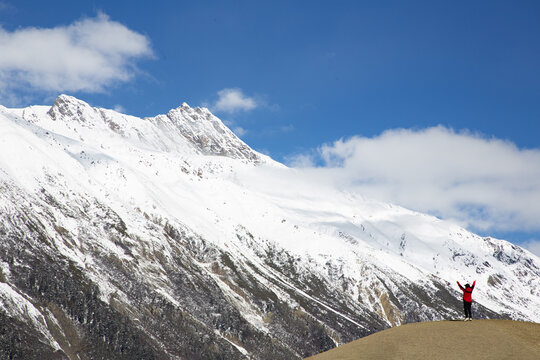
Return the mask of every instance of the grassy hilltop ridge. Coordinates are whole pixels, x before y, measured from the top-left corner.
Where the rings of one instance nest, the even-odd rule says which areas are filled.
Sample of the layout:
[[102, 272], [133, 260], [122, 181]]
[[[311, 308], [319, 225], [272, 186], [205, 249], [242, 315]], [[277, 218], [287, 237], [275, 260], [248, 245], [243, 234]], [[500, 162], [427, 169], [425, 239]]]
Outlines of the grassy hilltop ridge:
[[414, 323], [388, 329], [309, 358], [309, 360], [358, 360], [397, 359], [401, 360], [414, 359], [437, 359], [441, 360], [458, 359], [505, 359], [536, 360], [540, 359], [540, 324], [507, 320], [473, 320], [472, 322], [454, 321], [445, 321]]

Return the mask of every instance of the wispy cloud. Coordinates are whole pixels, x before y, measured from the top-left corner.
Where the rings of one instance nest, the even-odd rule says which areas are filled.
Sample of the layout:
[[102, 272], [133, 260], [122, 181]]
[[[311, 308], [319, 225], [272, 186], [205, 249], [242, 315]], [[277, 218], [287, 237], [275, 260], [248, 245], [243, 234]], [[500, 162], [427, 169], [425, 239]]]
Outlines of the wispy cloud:
[[238, 126], [233, 128], [233, 132], [238, 136], [241, 137], [247, 134], [248, 131], [242, 127]]
[[310, 153], [290, 159], [289, 164], [323, 164], [310, 170], [318, 172], [317, 176], [346, 189], [356, 191], [373, 198], [390, 202], [420, 211], [434, 214], [480, 230], [540, 230], [540, 156], [540, 149], [519, 149], [513, 143], [464, 131], [459, 132], [440, 126], [421, 130], [391, 130], [372, 138], [358, 136], [321, 146], [316, 153]]
[[288, 166], [301, 169], [306, 168], [313, 168], [315, 165], [315, 160], [313, 155], [311, 154], [296, 154], [289, 156], [285, 157], [285, 162]]
[[216, 102], [211, 106], [211, 110], [217, 112], [234, 113], [236, 112], [249, 111], [254, 109], [261, 105], [254, 97], [250, 97], [244, 94], [240, 88], [226, 88], [218, 91], [218, 98]]
[[113, 108], [114, 111], [121, 113], [125, 113], [126, 111], [126, 109], [121, 105], [120, 104], [116, 104]]
[[0, 11], [12, 13], [15, 12], [17, 12], [17, 8], [10, 2], [5, 0], [0, 0]]
[[540, 257], [540, 240], [532, 239], [520, 245], [534, 254]]
[[288, 133], [294, 131], [295, 129], [294, 125], [292, 124], [288, 124], [290, 125], [284, 125], [279, 128], [280, 132], [284, 133]]
[[131, 30], [122, 24], [111, 20], [104, 13], [92, 18], [85, 18], [70, 25], [51, 28], [23, 28], [10, 32], [0, 28], [0, 86], [5, 92], [22, 91], [29, 88], [33, 91], [69, 91], [102, 92], [112, 85], [132, 79], [136, 69], [134, 63], [136, 59], [153, 56], [150, 41], [146, 36]]

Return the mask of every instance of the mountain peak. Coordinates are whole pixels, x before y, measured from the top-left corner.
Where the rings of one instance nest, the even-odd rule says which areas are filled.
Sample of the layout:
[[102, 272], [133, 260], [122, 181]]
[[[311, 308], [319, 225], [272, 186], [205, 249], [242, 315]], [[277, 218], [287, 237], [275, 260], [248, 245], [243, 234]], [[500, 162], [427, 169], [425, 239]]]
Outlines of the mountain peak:
[[37, 109], [33, 107], [21, 109], [20, 116], [26, 120], [42, 127], [47, 130], [72, 138], [101, 142], [101, 137], [107, 132], [125, 138], [130, 138], [134, 142], [140, 142], [161, 151], [170, 151], [174, 149], [181, 152], [186, 151], [206, 155], [213, 155], [224, 156], [256, 163], [267, 162], [267, 157], [253, 150], [239, 138], [218, 118], [211, 113], [207, 108], [199, 107], [192, 108], [185, 101], [178, 107], [170, 110], [166, 115], [160, 115], [143, 119], [138, 117], [125, 115], [116, 111], [91, 106], [86, 102], [69, 95], [61, 94], [56, 99], [50, 108]]
[[59, 101], [60, 102], [82, 103], [88, 105], [87, 103], [73, 96], [72, 96], [65, 94], [61, 94], [56, 98], [55, 102]]
[[87, 103], [72, 96], [61, 94], [56, 99], [47, 114], [54, 120], [61, 121], [61, 120], [68, 121], [77, 121], [80, 123], [88, 123], [90, 119], [94, 118], [96, 115], [96, 109], [92, 107]]
[[218, 155], [253, 161], [257, 162], [261, 162], [262, 156], [253, 150], [230, 130], [220, 119], [215, 116], [206, 108], [199, 107], [193, 108], [184, 102], [180, 107], [170, 110], [167, 114], [167, 118], [179, 129], [182, 136], [195, 145], [203, 154], [210, 155]]

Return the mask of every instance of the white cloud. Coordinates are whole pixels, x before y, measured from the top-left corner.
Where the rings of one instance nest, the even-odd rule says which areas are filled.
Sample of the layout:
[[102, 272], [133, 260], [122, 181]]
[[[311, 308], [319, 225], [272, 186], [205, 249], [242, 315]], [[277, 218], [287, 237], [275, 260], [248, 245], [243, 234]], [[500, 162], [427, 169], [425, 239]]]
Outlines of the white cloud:
[[233, 131], [237, 136], [241, 137], [247, 134], [248, 131], [245, 129], [239, 126], [238, 126], [234, 128]]
[[310, 154], [295, 154], [297, 155], [290, 156], [285, 158], [285, 161], [288, 166], [296, 168], [310, 168], [315, 166], [315, 163], [314, 156]]
[[521, 246], [525, 248], [534, 254], [540, 257], [540, 240], [531, 239], [531, 240], [521, 244]]
[[9, 32], [0, 27], [0, 86], [4, 91], [23, 90], [31, 87], [30, 91], [73, 91], [100, 92], [112, 85], [130, 80], [135, 74], [134, 59], [153, 56], [148, 38], [115, 21], [111, 21], [106, 14], [100, 14], [94, 18], [85, 18], [70, 25], [51, 28], [24, 28]]
[[288, 133], [294, 131], [294, 129], [295, 129], [293, 124], [288, 124], [290, 125], [285, 125], [280, 127], [280, 131], [283, 133]]
[[349, 190], [356, 191], [373, 198], [398, 204], [412, 209], [437, 215], [480, 230], [540, 230], [540, 149], [518, 149], [513, 143], [466, 132], [457, 132], [440, 126], [417, 131], [400, 129], [387, 131], [374, 138], [355, 137], [319, 147], [319, 155], [325, 165], [316, 169], [318, 176]]
[[261, 104], [254, 99], [256, 98], [245, 96], [241, 89], [237, 88], [226, 88], [218, 91], [218, 99], [212, 107], [211, 106], [212, 111], [221, 112], [232, 113], [240, 111], [249, 111], [254, 109]]
[[113, 108], [113, 110], [119, 113], [125, 113], [126, 111], [126, 110], [122, 105], [118, 104], [116, 104]]

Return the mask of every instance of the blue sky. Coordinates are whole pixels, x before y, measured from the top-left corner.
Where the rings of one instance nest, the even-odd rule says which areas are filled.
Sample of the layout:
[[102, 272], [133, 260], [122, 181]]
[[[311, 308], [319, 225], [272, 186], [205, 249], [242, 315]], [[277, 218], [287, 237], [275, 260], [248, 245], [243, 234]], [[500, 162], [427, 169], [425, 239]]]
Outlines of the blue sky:
[[[252, 147], [295, 166], [342, 170], [339, 185], [352, 187], [408, 207], [464, 222], [465, 217], [475, 218], [466, 224], [482, 234], [492, 234], [537, 247], [540, 239], [540, 204], [540, 190], [537, 184], [540, 164], [540, 1], [151, 1], [52, 1], [0, 0], [0, 103], [10, 107], [51, 103], [59, 93], [68, 93], [99, 107], [117, 108], [135, 116], [153, 116], [185, 103], [209, 107]], [[446, 150], [464, 146], [463, 161], [429, 159], [424, 155], [442, 142], [452, 145]], [[83, 30], [102, 28], [103, 36], [76, 44], [59, 45], [54, 39]], [[384, 161], [399, 152], [404, 144], [417, 151], [410, 156], [416, 160], [401, 169]], [[378, 162], [393, 168], [383, 176], [362, 160], [368, 147]], [[443, 194], [468, 194], [477, 188], [478, 199], [468, 202], [458, 195], [449, 203]], [[68, 61], [80, 58], [85, 46], [91, 47], [85, 69]], [[58, 64], [66, 60], [67, 75], [59, 75]], [[393, 186], [373, 188], [364, 186], [373, 181]], [[395, 152], [377, 157], [392, 145]], [[433, 188], [433, 193], [422, 195], [420, 189]], [[441, 178], [452, 180], [436, 189]], [[420, 194], [414, 198], [403, 196], [404, 192]], [[58, 37], [48, 37], [52, 29]], [[454, 178], [455, 171], [465, 175]]]

